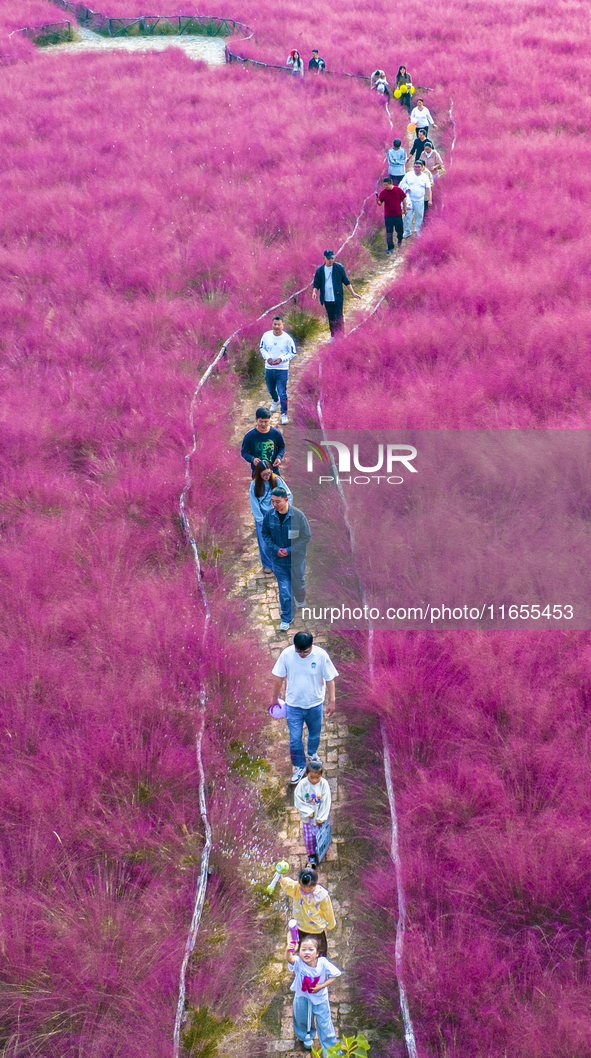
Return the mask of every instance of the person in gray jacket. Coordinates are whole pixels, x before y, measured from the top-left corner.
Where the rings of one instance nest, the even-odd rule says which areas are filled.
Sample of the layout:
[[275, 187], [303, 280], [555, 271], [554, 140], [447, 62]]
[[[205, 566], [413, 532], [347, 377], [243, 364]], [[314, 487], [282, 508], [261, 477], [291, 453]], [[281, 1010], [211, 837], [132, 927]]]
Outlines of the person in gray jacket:
[[295, 615], [295, 607], [303, 605], [305, 598], [305, 566], [307, 545], [311, 537], [309, 524], [303, 512], [289, 502], [287, 491], [284, 487], [277, 487], [271, 491], [272, 509], [264, 515], [262, 530], [262, 536], [266, 550], [272, 560], [272, 568], [277, 580], [279, 594], [281, 622], [280, 631], [287, 631]]
[[274, 473], [271, 464], [268, 460], [262, 459], [256, 464], [254, 477], [250, 485], [250, 505], [253, 514], [263, 572], [269, 574], [273, 572], [272, 565], [272, 558], [267, 552], [262, 536], [262, 528], [265, 514], [272, 509], [271, 495], [273, 489], [280, 487], [285, 488], [289, 499], [291, 500], [291, 492], [285, 481], [278, 475]]
[[393, 147], [387, 150], [389, 173], [393, 180], [395, 185], [399, 185], [406, 172], [406, 164], [408, 157], [406, 149], [402, 147], [400, 138], [393, 141]]

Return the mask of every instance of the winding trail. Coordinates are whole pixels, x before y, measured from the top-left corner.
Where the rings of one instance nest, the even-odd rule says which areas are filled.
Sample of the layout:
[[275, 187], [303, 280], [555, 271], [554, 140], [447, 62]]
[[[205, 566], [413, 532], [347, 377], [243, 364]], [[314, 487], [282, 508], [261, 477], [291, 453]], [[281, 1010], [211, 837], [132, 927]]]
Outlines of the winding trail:
[[[346, 812], [348, 787], [346, 771], [352, 748], [360, 734], [340, 714], [338, 709], [333, 717], [324, 721], [319, 751], [324, 762], [333, 800], [331, 816], [333, 843], [319, 871], [320, 882], [330, 890], [338, 926], [329, 935], [330, 957], [346, 969], [352, 965], [363, 940], [362, 930], [354, 917], [350, 896], [364, 862], [362, 849], [353, 845], [356, 838]], [[296, 1058], [292, 1022], [292, 995], [285, 962], [285, 925], [289, 916], [289, 902], [278, 895], [275, 905], [283, 909], [281, 929], [271, 930], [275, 949], [273, 959], [245, 1006], [242, 1021], [220, 1046], [221, 1058], [237, 1058], [248, 1052], [253, 1032], [262, 1037], [269, 1052]], [[247, 497], [249, 479], [248, 468], [235, 493], [243, 497], [242, 524], [243, 550], [235, 566], [231, 595], [247, 602], [250, 620], [259, 638], [268, 643], [269, 671], [283, 648], [290, 643], [293, 633], [305, 625], [298, 612], [289, 633], [280, 633], [276, 578], [262, 574], [255, 531]], [[268, 721], [263, 731], [264, 752], [272, 766], [282, 822], [278, 824], [278, 856], [290, 862], [293, 876], [307, 863], [299, 814], [293, 806], [293, 789], [288, 784], [290, 767], [289, 740], [285, 722]], [[387, 296], [385, 292], [402, 272], [404, 257], [386, 258], [373, 272], [361, 301], [347, 300], [346, 326], [350, 335], [372, 317]], [[331, 1010], [337, 1036], [352, 1035], [361, 1028], [371, 1041], [373, 1032], [359, 1023], [352, 976], [346, 973], [331, 989]], [[245, 432], [252, 427], [254, 408], [270, 401], [263, 383], [240, 398], [234, 408], [234, 444], [238, 447]], [[302, 346], [290, 367], [290, 398], [293, 403], [302, 369], [313, 360], [331, 337], [326, 326], [322, 334]], [[307, 619], [305, 627], [314, 632], [316, 644], [326, 646], [325, 627]], [[280, 427], [289, 446], [290, 425], [281, 427], [279, 412], [272, 416], [272, 424]], [[261, 917], [260, 929], [267, 933], [269, 924]]]
[[[344, 769], [348, 760], [346, 749], [353, 731], [339, 719], [338, 714], [325, 722], [319, 749], [324, 761], [333, 796], [333, 843], [321, 868], [321, 880], [331, 890], [338, 926], [330, 936], [330, 956], [346, 966], [360, 939], [349, 916], [348, 886], [354, 884], [356, 869], [347, 844], [344, 804]], [[256, 631], [266, 639], [270, 652], [269, 667], [303, 622], [298, 614], [288, 637], [278, 632], [279, 612], [275, 580], [261, 573], [255, 532], [247, 501], [248, 475], [239, 494], [244, 495], [242, 552], [236, 564], [232, 594], [250, 602], [250, 619]], [[249, 1033], [274, 1006], [274, 1037], [266, 1040], [269, 1051], [293, 1052], [291, 1009], [284, 963], [285, 938], [282, 927], [275, 954], [274, 966], [280, 987], [259, 987], [256, 1001], [245, 1004], [245, 1023], [222, 1045], [222, 1053], [229, 1055], [243, 1054]], [[201, 752], [207, 709], [207, 686], [201, 680], [196, 741], [200, 811], [205, 837], [192, 917], [180, 970], [179, 991], [173, 1038], [173, 1058], [178, 1058], [185, 1003], [187, 966], [196, 941], [206, 896], [209, 860], [213, 842], [205, 794], [206, 783]], [[117, 50], [144, 53], [179, 46], [190, 58], [214, 65], [225, 64], [225, 42], [220, 39], [190, 36], [135, 37], [107, 38], [78, 25], [75, 40], [48, 48], [55, 53]], [[406, 913], [398, 845], [398, 829], [390, 763], [390, 751], [385, 724], [381, 723], [384, 774], [391, 816], [391, 858], [394, 866], [398, 893], [398, 917], [395, 948], [395, 962], [408, 1056], [417, 1058], [416, 1042], [403, 980], [402, 962]], [[227, 338], [198, 381], [190, 404], [189, 419], [193, 445], [185, 457], [185, 484], [179, 502], [180, 520], [194, 559], [198, 591], [205, 616], [201, 644], [202, 654], [206, 651], [212, 619], [197, 547], [185, 504], [191, 489], [191, 460], [197, 445], [194, 414], [202, 390], [243, 325]], [[399, 253], [372, 272], [360, 302], [348, 305], [346, 339], [373, 317], [387, 297], [387, 291], [401, 271], [405, 254]], [[284, 823], [278, 833], [283, 855], [296, 873], [307, 861], [298, 813], [293, 807], [293, 791], [288, 787], [283, 796]], [[351, 989], [346, 975], [331, 991], [331, 1008], [338, 1038], [364, 1027], [352, 1019]], [[275, 762], [278, 776], [289, 764], [289, 742], [285, 725], [278, 726], [269, 720], [265, 732], [268, 756]], [[254, 409], [269, 399], [263, 385], [258, 391], [242, 397], [236, 410], [234, 443], [239, 443], [244, 432], [252, 426]], [[321, 336], [304, 345], [292, 367], [290, 385], [292, 397], [302, 366], [310, 361], [330, 338], [327, 328]], [[353, 228], [337, 250], [337, 257], [354, 238], [374, 192], [365, 197]], [[311, 282], [260, 314], [257, 323], [310, 288]], [[349, 534], [352, 564], [355, 569], [355, 537], [348, 518], [346, 497], [339, 487]], [[325, 434], [322, 404], [322, 364], [318, 361], [319, 396], [316, 410], [320, 427]], [[369, 678], [373, 681], [373, 628], [368, 636]], [[325, 642], [322, 631], [307, 620], [306, 627], [314, 631], [317, 644]], [[448, 113], [453, 132], [452, 152], [456, 137], [452, 102]], [[391, 131], [393, 125], [388, 104], [385, 109]], [[282, 427], [289, 445], [289, 428]]]
[[[357, 937], [354, 925], [348, 915], [350, 904], [346, 894], [355, 882], [355, 872], [351, 873], [342, 813], [343, 795], [335, 769], [347, 765], [346, 748], [352, 733], [348, 726], [334, 718], [324, 724], [319, 752], [325, 761], [333, 795], [333, 843], [319, 877], [333, 895], [338, 927], [331, 936], [331, 956], [346, 965], [354, 954]], [[251, 619], [257, 633], [266, 638], [271, 655], [268, 670], [303, 622], [298, 613], [287, 636], [278, 629], [280, 617], [275, 579], [261, 572], [255, 529], [247, 498], [249, 478], [245, 473], [243, 517], [243, 551], [238, 561], [231, 595], [247, 597], [251, 605]], [[294, 1055], [290, 996], [284, 962], [284, 932], [276, 946], [274, 969], [281, 982], [270, 989], [259, 986], [257, 999], [245, 1003], [245, 1021], [219, 1049], [226, 1058], [242, 1055], [248, 1047], [248, 1035], [264, 1015], [273, 1023], [275, 1037], [266, 1040], [268, 1050]], [[402, 967], [406, 913], [398, 845], [398, 828], [390, 765], [390, 750], [386, 730], [382, 723], [383, 765], [391, 817], [391, 857], [395, 870], [399, 912], [396, 930], [395, 964], [408, 1058], [417, 1057], [415, 1036], [404, 985]], [[348, 302], [346, 339], [373, 316], [387, 297], [387, 291], [401, 272], [405, 252], [399, 252], [370, 274], [368, 288], [357, 303]], [[302, 841], [299, 815], [293, 807], [293, 791], [283, 794], [285, 825], [278, 835], [283, 844], [281, 855], [297, 874], [307, 859]], [[363, 1026], [351, 1021], [352, 991], [346, 975], [331, 991], [331, 1008], [337, 1036], [351, 1035]], [[269, 401], [265, 385], [241, 400], [234, 414], [235, 430], [233, 441], [238, 446], [246, 430], [252, 427], [254, 408]], [[269, 722], [266, 728], [268, 755], [278, 761], [278, 770], [289, 761], [289, 742], [284, 725], [281, 732]], [[301, 368], [330, 340], [327, 327], [321, 336], [303, 346], [290, 370], [290, 391], [293, 397]], [[190, 424], [194, 432], [194, 411], [202, 389], [234, 338], [242, 331], [241, 326], [224, 343], [197, 383], [190, 407]], [[190, 486], [190, 458], [195, 449], [195, 435], [193, 431], [193, 449], [185, 456], [187, 481], [181, 501], [185, 530], [192, 547], [194, 543], [183, 501]], [[365, 198], [352, 229], [337, 251], [337, 258], [356, 234], [373, 192]], [[312, 287], [310, 282], [258, 316], [258, 323]], [[319, 398], [317, 408], [319, 424], [324, 433], [321, 364], [319, 360]], [[317, 644], [324, 643], [323, 629], [306, 620], [306, 628], [314, 632]], [[373, 635], [370, 631], [368, 645], [370, 681], [373, 677]], [[351, 534], [351, 556], [355, 566], [355, 541]], [[289, 427], [281, 427], [289, 445]], [[275, 423], [280, 426], [280, 414], [275, 412]], [[290, 911], [285, 900], [285, 922]], [[386, 107], [389, 124], [392, 129], [391, 115]], [[182, 1005], [179, 997], [178, 1025]], [[269, 1019], [268, 1011], [274, 1010], [274, 1018]], [[199, 559], [195, 556], [200, 579]]]

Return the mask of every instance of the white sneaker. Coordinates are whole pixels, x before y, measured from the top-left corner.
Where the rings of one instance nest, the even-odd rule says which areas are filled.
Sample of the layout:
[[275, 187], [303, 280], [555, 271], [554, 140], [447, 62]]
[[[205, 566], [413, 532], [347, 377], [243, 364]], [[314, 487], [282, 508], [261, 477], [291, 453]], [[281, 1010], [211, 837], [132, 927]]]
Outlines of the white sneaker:
[[287, 424], [289, 423], [289, 419], [287, 414], [286, 413], [282, 413], [281, 418], [281, 423], [283, 424]]
[[273, 401], [270, 405], [269, 409], [271, 413], [273, 413], [277, 411], [279, 407], [279, 401]]
[[306, 767], [295, 767], [292, 776], [290, 780], [290, 784], [295, 785], [305, 776], [306, 772]]
[[279, 630], [281, 631], [285, 631], [289, 630], [291, 622], [284, 621], [282, 620], [279, 626]]
[[317, 752], [316, 753], [308, 757], [309, 763], [315, 764], [323, 766], [323, 762]]

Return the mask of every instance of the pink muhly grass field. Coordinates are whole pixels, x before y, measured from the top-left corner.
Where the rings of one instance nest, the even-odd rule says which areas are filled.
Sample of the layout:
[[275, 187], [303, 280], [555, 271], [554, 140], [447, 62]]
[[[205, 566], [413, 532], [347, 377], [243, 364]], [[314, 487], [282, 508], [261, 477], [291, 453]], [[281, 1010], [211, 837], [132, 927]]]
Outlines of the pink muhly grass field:
[[33, 28], [66, 20], [73, 22], [72, 16], [67, 16], [65, 12], [53, 4], [44, 0], [0, 0], [0, 67], [21, 60], [29, 61], [34, 60], [37, 50], [31, 40], [25, 38], [19, 31], [26, 27]]
[[[590, 995], [588, 938], [591, 889], [587, 822], [591, 783], [589, 759], [589, 636], [585, 634], [411, 634], [376, 637], [376, 684], [368, 699], [364, 672], [349, 689], [358, 701], [386, 721], [392, 752], [405, 890], [409, 917], [405, 945], [405, 978], [421, 1054], [574, 1056], [581, 1058], [589, 1051], [591, 1032], [586, 1007]], [[392, 973], [397, 895], [389, 862], [376, 856], [376, 867], [366, 873], [359, 899], [370, 935], [357, 967], [368, 1010], [396, 1035], [397, 988]], [[373, 825], [371, 834], [387, 848], [390, 839], [382, 808], [373, 805], [371, 787], [357, 789]]]
[[[274, 860], [273, 839], [231, 767], [233, 739], [253, 747], [265, 715], [267, 663], [245, 630], [245, 603], [227, 599], [230, 566], [238, 547], [250, 475], [229, 437], [237, 380], [227, 360], [194, 410], [197, 438], [188, 503], [214, 620], [204, 654], [201, 650], [203, 615], [195, 593], [195, 571], [177, 519], [186, 452], [192, 444], [186, 417], [196, 380], [228, 334], [310, 279], [325, 244], [342, 242], [382, 166], [383, 115], [359, 92], [316, 139], [308, 132], [322, 100], [335, 110], [331, 85], [302, 96], [293, 84], [230, 69], [221, 77], [172, 52], [152, 57], [35, 55], [35, 62], [7, 67], [3, 75], [0, 178], [4, 206], [0, 236], [2, 389], [2, 646], [4, 713], [2, 888], [4, 1038], [15, 1054], [164, 1055], [170, 1052], [179, 973], [203, 844], [195, 750], [201, 680], [207, 685], [207, 720], [203, 750], [214, 841], [208, 901], [195, 957], [189, 968], [188, 1001], [231, 1016], [241, 1009], [245, 984], [268, 942], [256, 938], [248, 872]], [[355, 171], [345, 171], [345, 130], [357, 129]], [[348, 256], [352, 263], [367, 259], [357, 243]], [[336, 169], [333, 187], [324, 188], [331, 165]]]
[[[266, 665], [244, 634], [245, 614], [225, 599], [249, 475], [230, 443], [231, 404], [237, 390], [230, 354], [196, 410], [198, 444], [189, 503], [216, 622], [206, 657], [200, 657], [201, 612], [194, 604], [194, 573], [176, 518], [189, 438], [186, 415], [195, 380], [224, 339], [239, 325], [254, 343], [256, 315], [309, 280], [327, 245], [337, 249], [382, 170], [384, 146], [405, 129], [405, 112], [393, 104], [394, 132], [368, 89], [342, 81], [310, 82], [233, 68], [208, 72], [173, 51], [151, 57], [38, 55], [3, 72], [0, 171], [3, 200], [0, 246], [4, 468], [3, 533], [5, 724], [3, 891], [6, 1008], [3, 1031], [14, 1049], [17, 1031], [43, 1054], [168, 1055], [177, 979], [203, 839], [196, 796], [194, 704], [202, 674], [209, 693], [205, 759], [219, 848], [236, 846], [236, 855], [214, 853], [210, 900], [190, 978], [189, 1000], [233, 1014], [251, 975], [252, 908], [236, 861], [246, 839], [227, 810], [239, 795], [228, 774], [227, 742], [257, 738]], [[253, 24], [258, 37], [240, 49], [283, 63], [291, 47], [319, 47], [330, 68], [368, 73], [380, 64], [392, 79], [401, 61], [434, 92], [426, 98], [440, 127], [448, 171], [421, 241], [408, 252], [406, 271], [372, 321], [323, 353], [323, 404], [327, 426], [584, 426], [589, 415], [585, 130], [588, 126], [588, 30], [580, 16], [572, 42], [565, 27], [572, 5], [473, 4], [401, 5], [286, 7], [233, 1], [222, 14]], [[385, 719], [391, 735], [409, 921], [406, 948], [407, 987], [421, 1056], [584, 1058], [589, 1054], [588, 897], [587, 635], [409, 636], [380, 638], [369, 710]], [[368, 1011], [391, 1029], [390, 1054], [400, 1054], [397, 990], [392, 965], [397, 897], [386, 856], [364, 878], [368, 927], [363, 958], [350, 971]], [[377, 847], [387, 847], [389, 814], [369, 786], [364, 821]], [[318, 367], [312, 362], [303, 381], [301, 415], [314, 422]], [[343, 257], [351, 272], [368, 270], [369, 256], [357, 240]], [[367, 699], [367, 658], [348, 673], [349, 687]], [[105, 14], [151, 13], [113, 0]], [[245, 489], [237, 507], [224, 502], [239, 480]], [[379, 223], [371, 202], [360, 235]]]
[[[367, 653], [349, 673], [351, 701], [384, 719], [390, 737], [408, 915], [404, 972], [420, 1056], [583, 1058], [591, 1051], [589, 939], [589, 634], [478, 633], [377, 636], [375, 685], [367, 694]], [[435, 205], [420, 240], [407, 251], [405, 270], [374, 317], [347, 340], [337, 341], [322, 353], [322, 405], [327, 428], [487, 427], [586, 428], [589, 422], [590, 269], [586, 212], [591, 180], [584, 162], [591, 111], [586, 94], [590, 54], [588, 29], [570, 36], [565, 20], [567, 7], [491, 4], [430, 10], [422, 45], [429, 53], [424, 69], [437, 72], [438, 96], [428, 102], [442, 131], [447, 175], [435, 188]], [[387, 852], [390, 838], [387, 804], [370, 782], [359, 814], [361, 833], [382, 844], [384, 853], [366, 873], [358, 904], [366, 913], [368, 935], [357, 966], [361, 1000], [391, 1036], [387, 1053], [404, 1054], [393, 965], [398, 897]], [[301, 391], [301, 422], [311, 421], [319, 391], [317, 365], [309, 364]], [[449, 124], [443, 91], [454, 103], [454, 128]], [[416, 8], [404, 9], [408, 28]]]

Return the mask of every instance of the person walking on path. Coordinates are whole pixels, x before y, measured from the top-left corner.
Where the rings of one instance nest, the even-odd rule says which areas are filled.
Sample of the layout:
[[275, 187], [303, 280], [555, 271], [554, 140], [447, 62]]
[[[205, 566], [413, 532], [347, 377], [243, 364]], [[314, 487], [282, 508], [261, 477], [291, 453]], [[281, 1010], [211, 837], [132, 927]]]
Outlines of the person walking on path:
[[320, 73], [325, 71], [326, 65], [324, 59], [320, 57], [318, 49], [313, 49], [312, 53], [312, 57], [309, 61], [307, 70]]
[[293, 1005], [293, 1020], [294, 1034], [307, 1051], [312, 1048], [315, 1029], [322, 1048], [322, 1055], [326, 1058], [328, 1047], [336, 1046], [337, 1039], [332, 1021], [328, 991], [330, 984], [341, 976], [341, 971], [324, 956], [320, 954], [317, 938], [309, 937], [301, 941], [295, 953], [289, 945], [287, 951], [287, 960], [291, 970], [294, 974], [294, 980], [290, 990], [295, 993]]
[[384, 218], [386, 231], [387, 249], [387, 255], [391, 254], [394, 248], [393, 237], [393, 231], [396, 230], [398, 246], [402, 244], [403, 234], [403, 223], [402, 216], [407, 213], [406, 198], [406, 192], [394, 184], [392, 176], [387, 176], [383, 181], [384, 187], [376, 197], [378, 207], [384, 205]]
[[287, 385], [290, 360], [296, 355], [296, 348], [293, 338], [284, 329], [284, 318], [280, 315], [273, 317], [272, 330], [264, 332], [260, 344], [260, 351], [265, 363], [265, 380], [267, 388], [272, 400], [269, 412], [274, 413], [280, 405], [281, 411], [281, 422], [286, 425], [289, 421], [287, 411], [288, 402], [287, 397]]
[[438, 151], [434, 149], [432, 142], [426, 138], [423, 148], [422, 154], [419, 156], [424, 163], [428, 171], [433, 175], [435, 179], [439, 176], [443, 174], [444, 168], [442, 158]]
[[328, 891], [318, 884], [318, 874], [314, 868], [306, 867], [299, 874], [297, 881], [285, 875], [280, 878], [280, 884], [285, 893], [293, 901], [292, 916], [296, 921], [301, 943], [304, 937], [311, 936], [318, 938], [322, 955], [327, 956], [327, 939], [325, 931], [335, 929], [336, 923], [333, 908]]
[[410, 153], [409, 162], [412, 158], [413, 160], [412, 164], [420, 159], [424, 149], [428, 134], [426, 128], [417, 129], [417, 135], [413, 143]]
[[286, 702], [286, 719], [289, 731], [291, 759], [294, 769], [290, 782], [296, 786], [306, 773], [306, 756], [303, 743], [303, 728], [305, 722], [308, 732], [308, 758], [313, 763], [322, 763], [317, 753], [322, 729], [324, 699], [328, 690], [326, 715], [331, 717], [335, 710], [335, 681], [338, 673], [327, 652], [313, 643], [313, 634], [301, 630], [294, 636], [293, 645], [284, 649], [272, 669], [274, 702], [279, 696], [285, 678], [287, 690], [283, 696]]
[[287, 59], [286, 65], [291, 68], [291, 73], [296, 76], [298, 75], [302, 77], [304, 76], [304, 63], [297, 49], [293, 49], [290, 53]]
[[275, 475], [268, 460], [262, 459], [256, 464], [254, 478], [251, 482], [249, 492], [251, 509], [253, 514], [259, 550], [263, 572], [269, 574], [273, 573], [272, 562], [272, 557], [268, 552], [262, 536], [262, 527], [265, 514], [271, 510], [271, 493], [274, 488], [281, 487], [285, 489], [289, 500], [291, 500], [291, 493], [289, 488], [279, 475]]
[[271, 501], [272, 509], [265, 514], [262, 527], [262, 536], [266, 551], [272, 560], [272, 569], [277, 580], [280, 606], [280, 631], [287, 631], [295, 615], [295, 606], [302, 607], [305, 600], [305, 565], [307, 545], [311, 536], [309, 524], [303, 512], [290, 503], [286, 488], [280, 486], [271, 490]]
[[262, 459], [268, 460], [272, 467], [278, 468], [285, 453], [285, 445], [282, 434], [270, 424], [271, 413], [265, 407], [259, 407], [256, 412], [256, 426], [244, 435], [241, 448], [241, 455], [251, 465], [252, 475], [254, 478], [256, 464]]
[[413, 165], [413, 170], [408, 172], [401, 183], [400, 188], [408, 192], [411, 208], [409, 209], [407, 200], [407, 210], [404, 220], [404, 238], [410, 237], [414, 216], [414, 234], [419, 236], [423, 222], [425, 201], [431, 202], [431, 182], [429, 176], [425, 171], [424, 163], [420, 160]]
[[404, 85], [408, 88], [406, 92], [401, 93], [399, 101], [401, 106], [405, 106], [409, 114], [411, 109], [411, 99], [412, 97], [409, 88], [412, 83], [412, 77], [407, 71], [405, 65], [400, 65], [396, 78], [395, 90], [401, 90], [401, 86]]
[[376, 90], [378, 94], [382, 96], [387, 103], [390, 99], [389, 87], [385, 72], [379, 69], [372, 73], [370, 81], [370, 90]]
[[431, 115], [422, 98], [419, 98], [410, 115], [410, 121], [415, 124], [417, 131], [421, 128], [429, 129], [430, 128], [437, 128]]
[[393, 147], [387, 151], [388, 164], [389, 168], [388, 175], [391, 176], [395, 185], [399, 184], [405, 174], [408, 157], [406, 149], [402, 147], [400, 138], [393, 141]]
[[319, 294], [320, 302], [326, 309], [332, 341], [343, 325], [344, 286], [348, 287], [353, 297], [359, 299], [360, 295], [356, 294], [343, 266], [334, 260], [335, 256], [333, 250], [325, 250], [324, 255], [324, 264], [317, 268], [314, 276], [312, 296], [314, 300]]
[[316, 848], [317, 833], [321, 825], [328, 820], [331, 807], [331, 793], [329, 784], [323, 774], [323, 765], [314, 761], [308, 761], [305, 774], [296, 787], [294, 793], [294, 805], [298, 811], [302, 820], [303, 835], [309, 866], [318, 867], [318, 860]]

